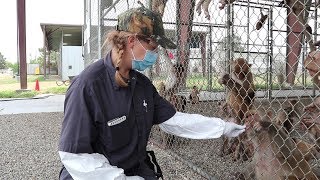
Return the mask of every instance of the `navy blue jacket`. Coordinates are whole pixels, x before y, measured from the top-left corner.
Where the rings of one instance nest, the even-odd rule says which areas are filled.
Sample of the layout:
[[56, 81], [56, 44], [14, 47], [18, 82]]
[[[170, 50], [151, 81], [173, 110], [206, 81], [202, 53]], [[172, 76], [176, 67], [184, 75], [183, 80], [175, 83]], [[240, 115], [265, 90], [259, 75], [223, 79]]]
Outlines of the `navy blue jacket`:
[[[110, 52], [105, 59], [101, 59], [87, 67], [81, 74], [75, 77], [67, 92], [64, 107], [64, 117], [59, 145], [59, 151], [63, 151], [73, 153], [98, 153], [102, 154], [109, 160], [110, 164], [124, 169], [127, 175], [138, 175], [143, 176], [143, 173], [149, 174], [148, 169], [144, 172], [131, 172], [133, 168], [146, 166], [143, 163], [146, 156], [146, 148], [152, 125], [161, 123], [172, 117], [176, 112], [173, 106], [159, 95], [157, 91], [149, 79], [142, 74], [134, 70], [130, 71], [130, 80], [129, 87], [124, 88], [117, 85], [115, 81], [115, 69], [112, 64]], [[63, 167], [60, 179], [67, 179], [71, 177]]]

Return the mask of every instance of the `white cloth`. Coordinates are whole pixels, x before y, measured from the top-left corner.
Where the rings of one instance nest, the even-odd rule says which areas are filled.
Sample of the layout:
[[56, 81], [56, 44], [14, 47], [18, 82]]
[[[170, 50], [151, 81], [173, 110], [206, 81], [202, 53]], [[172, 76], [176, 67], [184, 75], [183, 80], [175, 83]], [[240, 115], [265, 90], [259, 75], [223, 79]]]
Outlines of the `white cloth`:
[[244, 132], [245, 130], [245, 126], [241, 126], [231, 122], [226, 122], [220, 118], [210, 117], [206, 117], [202, 115], [198, 114], [189, 114], [185, 113], [177, 112], [173, 117], [163, 123], [159, 124], [160, 128], [167, 133], [182, 137], [193, 139], [207, 139], [218, 138], [225, 135], [229, 137], [235, 137]]
[[82, 153], [77, 154], [60, 151], [59, 150], [59, 154], [61, 161], [65, 167], [74, 180], [131, 180], [143, 180], [144, 178], [137, 176], [125, 176], [124, 170], [115, 166], [111, 166], [107, 158], [101, 154], [96, 153], [92, 154]]
[[[159, 125], [162, 130], [170, 134], [176, 135], [182, 137], [194, 139], [205, 139], [218, 138], [224, 135], [230, 137], [234, 137], [240, 134], [245, 131], [245, 126], [241, 126], [231, 122], [226, 122], [219, 118], [210, 117], [206, 117], [198, 114], [189, 114], [185, 113], [177, 112], [173, 117], [163, 123]], [[59, 150], [59, 154], [62, 162], [65, 167], [74, 180], [143, 180], [144, 178], [137, 176], [125, 176], [123, 169], [111, 165], [106, 157], [101, 154], [90, 154], [84, 153], [76, 154], [60, 151]]]

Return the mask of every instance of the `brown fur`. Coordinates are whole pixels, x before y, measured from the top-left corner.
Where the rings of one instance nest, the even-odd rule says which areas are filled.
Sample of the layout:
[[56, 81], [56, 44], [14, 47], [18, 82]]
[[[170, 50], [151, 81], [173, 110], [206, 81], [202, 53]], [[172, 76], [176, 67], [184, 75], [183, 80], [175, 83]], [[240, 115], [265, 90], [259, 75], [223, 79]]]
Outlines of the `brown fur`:
[[307, 56], [304, 61], [304, 68], [308, 70], [311, 77], [312, 77], [313, 81], [317, 86], [319, 89], [320, 87], [320, 55], [320, 51], [311, 51]]
[[162, 17], [164, 13], [165, 5], [166, 7], [167, 0], [153, 0], [152, 3], [152, 9], [154, 12], [158, 12], [161, 16]]
[[196, 8], [196, 10], [199, 16], [201, 13], [201, 8], [203, 9], [205, 16], [206, 19], [210, 20], [210, 16], [208, 8], [209, 8], [209, 4], [210, 4], [212, 0], [201, 0], [197, 3]]
[[[282, 128], [275, 124], [274, 124], [272, 119], [270, 119], [270, 114], [266, 114], [258, 111], [252, 111], [247, 114], [246, 122], [247, 126], [247, 132], [250, 138], [254, 144], [255, 151], [253, 161], [255, 168], [255, 174], [256, 178], [260, 180], [269, 179], [304, 179], [313, 180], [318, 178], [314, 174], [310, 165], [304, 157], [305, 152], [301, 152], [293, 139], [289, 137], [287, 133]], [[303, 147], [305, 145], [298, 145]]]
[[197, 86], [193, 86], [192, 90], [189, 96], [189, 98], [191, 102], [191, 104], [198, 104], [199, 102], [199, 95], [200, 93]]
[[306, 128], [308, 132], [311, 139], [313, 139], [318, 148], [320, 148], [320, 97], [317, 97], [315, 100], [304, 108], [304, 112], [302, 118], [301, 117], [301, 122], [305, 130]]
[[[251, 64], [248, 64], [246, 60], [242, 58], [239, 58], [231, 62], [232, 70], [232, 75], [227, 74], [223, 75], [221, 79], [219, 79], [219, 83], [225, 85], [228, 89], [225, 107], [226, 110], [232, 110], [231, 117], [235, 118], [234, 120], [236, 124], [243, 124], [243, 120], [245, 113], [251, 109], [254, 101], [255, 91], [253, 80], [253, 76], [250, 70]], [[247, 140], [245, 132], [238, 137], [237, 136], [237, 140], [230, 140], [224, 137], [224, 143], [221, 150], [221, 155], [225, 155], [229, 153], [233, 153], [233, 160], [236, 160], [240, 158], [245, 161], [251, 158], [252, 154], [251, 142]]]
[[243, 58], [239, 58], [231, 62], [232, 70], [232, 75], [227, 74], [223, 75], [221, 79], [219, 79], [219, 83], [225, 85], [228, 89], [227, 99], [226, 101], [233, 111], [233, 116], [237, 119], [237, 123], [240, 124], [243, 118], [245, 113], [252, 108], [252, 105], [254, 101], [255, 93], [255, 88], [253, 82], [253, 76], [250, 69], [251, 65]]

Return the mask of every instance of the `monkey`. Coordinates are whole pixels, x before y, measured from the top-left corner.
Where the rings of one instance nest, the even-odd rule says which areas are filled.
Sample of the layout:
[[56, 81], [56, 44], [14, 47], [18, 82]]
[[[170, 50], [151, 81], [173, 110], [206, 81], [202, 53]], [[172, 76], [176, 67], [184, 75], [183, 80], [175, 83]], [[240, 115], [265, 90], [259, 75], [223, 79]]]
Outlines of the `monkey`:
[[210, 16], [208, 8], [209, 8], [209, 4], [210, 4], [212, 0], [201, 0], [197, 3], [196, 8], [196, 10], [199, 16], [201, 13], [201, 8], [203, 9], [205, 16], [206, 19], [210, 20]]
[[168, 0], [154, 0], [152, 1], [152, 5], [151, 7], [153, 11], [158, 13], [162, 16], [160, 17], [163, 17], [164, 12], [167, 1]]
[[224, 8], [227, 4], [231, 4], [236, 0], [219, 0], [219, 3], [222, 5], [220, 6], [219, 7], [220, 10], [224, 9]]
[[199, 102], [199, 94], [200, 94], [197, 86], [193, 86], [192, 90], [189, 96], [189, 98], [191, 102], [191, 104], [198, 104]]
[[307, 71], [308, 69], [309, 74], [312, 78], [315, 85], [317, 85], [317, 88], [320, 88], [320, 51], [313, 51], [308, 54], [303, 63], [304, 66]]
[[306, 24], [306, 27], [305, 27], [308, 33], [311, 34], [312, 34], [312, 29], [310, 25]]
[[[308, 3], [306, 4], [301, 0], [284, 0], [284, 3], [286, 7], [290, 10], [297, 16], [298, 20], [301, 24], [301, 25], [305, 27], [303, 31], [304, 34], [306, 39], [306, 42], [308, 42], [311, 50], [312, 51], [316, 50], [314, 45], [313, 40], [311, 36], [312, 34], [312, 30], [310, 26], [306, 23], [307, 21], [307, 17], [305, 17], [305, 11], [307, 11], [311, 8], [308, 8]], [[311, 1], [310, 2], [311, 4]]]
[[262, 12], [262, 10], [260, 13], [261, 17], [260, 18], [256, 24], [256, 30], [260, 30], [264, 24], [267, 18], [268, 18], [268, 14], [264, 15]]
[[317, 148], [320, 148], [320, 97], [316, 97], [315, 100], [304, 108], [304, 113], [301, 119], [301, 121], [303, 129], [307, 129], [308, 132], [310, 137], [315, 143], [317, 146]]
[[255, 169], [255, 174], [256, 178], [260, 180], [269, 179], [305, 179], [312, 180], [317, 178], [312, 169], [310, 165], [304, 157], [304, 154], [298, 149], [296, 144], [293, 139], [289, 137], [287, 133], [283, 129], [276, 125], [272, 119], [272, 113], [270, 112], [264, 113], [260, 111], [254, 110], [250, 110], [246, 115], [245, 119], [246, 129], [248, 136], [254, 145], [255, 153], [254, 151], [253, 161]]
[[165, 85], [163, 81], [162, 80], [159, 84], [159, 94], [160, 96], [164, 96], [166, 88], [165, 89]]
[[[226, 107], [232, 110], [231, 116], [235, 118], [235, 123], [239, 124], [243, 124], [243, 119], [246, 112], [251, 109], [254, 101], [255, 93], [255, 88], [253, 82], [253, 76], [250, 69], [251, 65], [246, 60], [242, 58], [238, 58], [238, 59], [231, 61], [232, 72], [230, 76], [230, 74], [225, 74], [217, 81], [221, 84], [225, 85], [228, 90], [226, 101]], [[246, 133], [245, 133], [236, 138], [238, 140], [232, 140], [229, 144], [229, 140], [227, 138], [223, 138], [224, 142], [220, 153], [222, 156], [233, 151], [233, 160], [236, 160], [240, 158], [245, 161], [251, 158], [250, 154], [250, 148], [246, 148], [248, 149], [247, 153], [243, 147], [250, 147], [250, 142], [247, 142]], [[231, 148], [236, 146], [235, 150], [228, 148], [228, 143]], [[243, 146], [245, 142], [248, 145]], [[239, 155], [243, 152], [242, 156]]]
[[[279, 112], [278, 113], [275, 118], [272, 119], [277, 126], [278, 124], [278, 127], [282, 128], [285, 133], [289, 135], [290, 135], [293, 130], [293, 126], [300, 121], [299, 110], [298, 106], [297, 105], [298, 101], [296, 100], [290, 100], [288, 104]], [[318, 153], [319, 150], [317, 148], [314, 144], [311, 144], [301, 139], [296, 138], [292, 138], [292, 139], [296, 144], [297, 148], [301, 151], [304, 157], [304, 159], [308, 161], [315, 158], [315, 157]]]
[[218, 81], [219, 83], [224, 85], [228, 88], [229, 92], [227, 94], [227, 99], [226, 101], [233, 111], [233, 115], [236, 117], [238, 125], [241, 122], [245, 114], [252, 106], [254, 101], [255, 93], [255, 87], [253, 81], [253, 76], [250, 70], [251, 66], [244, 58], [239, 58], [231, 62], [232, 71], [231, 75], [229, 74], [224, 74]]

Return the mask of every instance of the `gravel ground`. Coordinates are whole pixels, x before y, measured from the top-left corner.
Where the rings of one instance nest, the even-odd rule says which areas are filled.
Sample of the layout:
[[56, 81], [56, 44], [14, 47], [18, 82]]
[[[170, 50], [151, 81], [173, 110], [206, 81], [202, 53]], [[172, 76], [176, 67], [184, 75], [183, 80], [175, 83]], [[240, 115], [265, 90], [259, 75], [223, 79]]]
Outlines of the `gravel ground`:
[[[11, 179], [19, 180], [20, 179], [58, 179], [58, 176], [61, 166], [57, 152], [60, 129], [63, 113], [32, 113], [34, 114], [0, 115], [0, 145], [0, 179], [6, 180]], [[150, 144], [148, 148], [154, 150], [164, 173], [164, 179], [195, 179], [200, 180], [205, 179], [193, 171], [186, 165], [172, 157], [170, 154], [154, 145]]]
[[[35, 113], [30, 114], [4, 115], [0, 116], [0, 158], [0, 179], [57, 179], [61, 165], [58, 157], [57, 150], [61, 124], [63, 113]], [[192, 164], [211, 177], [215, 177], [218, 179], [231, 179], [231, 174], [247, 167], [247, 164], [243, 164], [236, 162], [232, 162], [229, 157], [220, 157], [219, 153], [222, 143], [221, 139], [211, 140], [193, 140], [181, 139], [168, 150], [164, 150], [151, 143], [149, 144], [148, 148], [154, 150], [163, 171], [165, 179], [183, 179], [198, 180], [207, 179], [194, 171], [184, 162], [177, 160], [180, 158]], [[218, 104], [214, 103], [202, 103], [193, 107], [189, 107], [188, 112], [193, 113], [200, 113], [209, 116], [214, 116], [218, 111]], [[283, 101], [276, 101], [271, 104], [257, 101], [257, 105], [269, 110], [277, 110]], [[305, 101], [300, 104], [301, 108], [310, 102]], [[178, 158], [174, 155], [178, 154]], [[155, 138], [154, 142], [158, 141]]]

